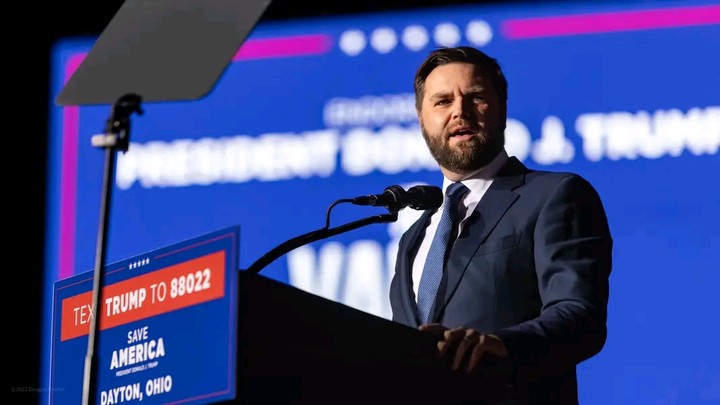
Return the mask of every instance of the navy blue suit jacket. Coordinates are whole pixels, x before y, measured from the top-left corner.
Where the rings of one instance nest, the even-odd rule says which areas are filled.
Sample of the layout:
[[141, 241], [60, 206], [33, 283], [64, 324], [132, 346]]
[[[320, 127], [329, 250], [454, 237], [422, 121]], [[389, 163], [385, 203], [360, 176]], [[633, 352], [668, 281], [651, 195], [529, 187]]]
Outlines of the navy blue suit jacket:
[[[596, 190], [579, 175], [528, 170], [517, 158], [510, 157], [480, 201], [452, 247], [431, 316], [432, 321], [450, 327], [469, 327], [484, 333], [496, 334], [504, 341], [515, 369], [514, 395], [529, 403], [556, 404], [578, 403], [575, 365], [599, 352], [605, 343], [609, 276], [611, 269], [612, 241], [604, 208]], [[432, 212], [427, 210], [400, 240], [395, 272], [390, 289], [390, 299], [394, 321], [413, 327], [419, 326], [412, 280], [412, 263]]]

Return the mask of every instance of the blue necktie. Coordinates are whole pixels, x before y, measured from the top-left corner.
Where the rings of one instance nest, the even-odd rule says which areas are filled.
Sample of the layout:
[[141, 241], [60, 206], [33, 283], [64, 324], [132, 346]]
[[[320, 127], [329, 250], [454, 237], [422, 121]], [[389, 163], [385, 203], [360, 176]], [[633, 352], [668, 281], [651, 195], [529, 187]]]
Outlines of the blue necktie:
[[417, 302], [419, 319], [421, 323], [426, 323], [429, 321], [430, 311], [434, 303], [443, 274], [443, 270], [445, 262], [446, 253], [449, 242], [457, 221], [459, 201], [468, 190], [462, 183], [457, 182], [450, 185], [446, 191], [446, 195], [440, 221], [429, 250], [420, 281], [418, 291], [418, 297]]

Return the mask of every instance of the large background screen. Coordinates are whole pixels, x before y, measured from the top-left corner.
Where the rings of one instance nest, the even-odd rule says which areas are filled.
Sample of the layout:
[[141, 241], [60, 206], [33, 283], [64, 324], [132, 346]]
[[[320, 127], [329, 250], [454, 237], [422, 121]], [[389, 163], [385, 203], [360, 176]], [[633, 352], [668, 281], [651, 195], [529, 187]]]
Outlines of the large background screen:
[[[605, 203], [615, 244], [608, 326], [610, 334], [603, 352], [579, 366], [580, 399], [582, 404], [710, 404], [720, 400], [719, 330], [716, 312], [720, 306], [720, 208], [720, 6], [707, 1], [659, 2], [645, 1], [634, 3], [519, 3], [395, 12], [259, 24], [207, 97], [191, 102], [144, 104], [144, 115], [132, 117], [130, 150], [118, 157], [110, 220], [108, 263], [233, 225], [241, 226], [240, 267], [244, 269], [279, 243], [324, 226], [326, 211], [334, 200], [382, 192], [387, 185], [441, 184], [442, 178], [426, 148], [416, 120], [412, 85], [414, 72], [427, 53], [438, 46], [473, 45], [498, 58], [509, 81], [507, 151], [532, 168], [578, 172], [596, 186]], [[91, 146], [91, 136], [102, 132], [111, 110], [110, 106], [52, 107], [45, 291], [50, 295], [54, 281], [93, 269], [101, 195], [104, 152]], [[267, 266], [262, 274], [387, 319], [391, 316], [387, 295], [398, 237], [421, 213], [407, 208], [396, 223], [369, 226], [296, 249]], [[62, 41], [53, 52], [53, 98], [93, 45], [93, 38]], [[331, 226], [385, 212], [383, 208], [341, 204], [332, 210]], [[46, 332], [44, 351], [47, 360], [50, 332]], [[50, 331], [50, 307], [43, 312]]]

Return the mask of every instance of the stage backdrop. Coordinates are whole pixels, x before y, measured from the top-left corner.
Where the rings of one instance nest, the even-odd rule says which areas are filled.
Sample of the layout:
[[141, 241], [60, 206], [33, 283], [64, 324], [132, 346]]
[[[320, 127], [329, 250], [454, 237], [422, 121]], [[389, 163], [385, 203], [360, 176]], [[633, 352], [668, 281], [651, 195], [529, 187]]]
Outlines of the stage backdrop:
[[[241, 226], [239, 266], [244, 269], [279, 243], [324, 226], [327, 207], [337, 199], [380, 193], [389, 185], [441, 184], [441, 176], [426, 148], [416, 121], [412, 85], [415, 69], [429, 51], [440, 46], [473, 45], [498, 58], [509, 80], [507, 150], [531, 168], [579, 172], [597, 187], [605, 203], [615, 243], [607, 343], [602, 353], [579, 366], [579, 389], [582, 404], [710, 404], [720, 400], [720, 357], [717, 353], [720, 270], [720, 180], [720, 6], [707, 1], [645, 1], [634, 3], [538, 3], [448, 8], [259, 24], [207, 98], [193, 102], [144, 104], [144, 115], [132, 117], [130, 151], [119, 156], [110, 221], [108, 263], [233, 225]], [[44, 378], [48, 375], [52, 283], [94, 267], [104, 153], [90, 145], [91, 136], [102, 132], [112, 106], [63, 107], [52, 106], [47, 242]], [[264, 275], [382, 317], [391, 317], [387, 295], [398, 237], [421, 212], [405, 208], [396, 224], [374, 225], [296, 249], [266, 267]], [[94, 37], [59, 42], [53, 54], [53, 99], [91, 47]], [[340, 204], [332, 211], [331, 226], [385, 212], [384, 208]]]

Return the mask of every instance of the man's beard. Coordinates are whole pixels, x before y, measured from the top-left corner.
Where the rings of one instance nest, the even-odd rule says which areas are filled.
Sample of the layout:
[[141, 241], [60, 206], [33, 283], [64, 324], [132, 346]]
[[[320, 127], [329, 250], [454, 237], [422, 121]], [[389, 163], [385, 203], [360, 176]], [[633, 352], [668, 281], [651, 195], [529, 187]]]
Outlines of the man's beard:
[[430, 136], [427, 132], [423, 124], [421, 122], [421, 130], [424, 138], [432, 155], [440, 166], [455, 173], [461, 173], [475, 171], [489, 164], [498, 154], [503, 149], [505, 141], [504, 136], [504, 132], [502, 128], [498, 128], [493, 131], [495, 133], [480, 132], [471, 139], [467, 141], [458, 143], [455, 147], [451, 147], [449, 138], [442, 136]]

